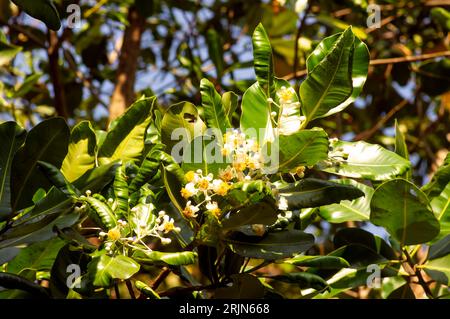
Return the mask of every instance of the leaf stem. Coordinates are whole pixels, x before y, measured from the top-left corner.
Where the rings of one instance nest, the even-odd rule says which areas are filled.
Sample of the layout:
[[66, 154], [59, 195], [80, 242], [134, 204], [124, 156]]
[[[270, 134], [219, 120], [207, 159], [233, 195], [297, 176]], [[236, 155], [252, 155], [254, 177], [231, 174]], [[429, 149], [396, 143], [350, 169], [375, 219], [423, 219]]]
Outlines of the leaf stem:
[[433, 299], [434, 299], [434, 297], [428, 285], [425, 281], [423, 277], [420, 269], [416, 267], [416, 264], [415, 264], [407, 250], [408, 249], [403, 248], [403, 253], [405, 254], [407, 262], [414, 272], [418, 279], [418, 282], [422, 287], [424, 291], [428, 298]]

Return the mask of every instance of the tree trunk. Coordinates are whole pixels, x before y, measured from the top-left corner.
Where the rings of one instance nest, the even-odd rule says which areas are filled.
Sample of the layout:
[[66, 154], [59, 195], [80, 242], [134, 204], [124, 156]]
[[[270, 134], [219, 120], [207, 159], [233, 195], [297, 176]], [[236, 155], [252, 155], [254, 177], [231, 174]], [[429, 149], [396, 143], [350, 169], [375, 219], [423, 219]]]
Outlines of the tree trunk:
[[122, 46], [119, 58], [119, 64], [116, 76], [116, 85], [109, 106], [109, 123], [122, 114], [125, 110], [135, 99], [134, 88], [135, 81], [142, 34], [144, 29], [145, 22], [145, 18], [140, 15], [135, 7], [133, 6], [129, 8], [128, 17], [129, 24], [126, 28], [124, 33]]

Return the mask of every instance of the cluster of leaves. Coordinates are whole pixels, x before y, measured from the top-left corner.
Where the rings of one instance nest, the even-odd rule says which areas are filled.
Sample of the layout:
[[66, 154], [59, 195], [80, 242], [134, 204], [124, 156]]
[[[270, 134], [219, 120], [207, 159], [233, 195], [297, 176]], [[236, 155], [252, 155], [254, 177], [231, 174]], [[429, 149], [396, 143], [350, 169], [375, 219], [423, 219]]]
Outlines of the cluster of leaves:
[[[330, 139], [323, 128], [309, 126], [311, 121], [340, 112], [352, 102], [362, 90], [369, 63], [368, 48], [355, 35], [351, 27], [322, 41], [307, 60], [308, 73], [297, 94], [288, 82], [274, 77], [273, 52], [266, 31], [259, 24], [253, 34], [254, 64], [257, 81], [246, 90], [239, 107], [237, 96], [231, 92], [220, 95], [208, 80], [201, 81], [202, 104], [198, 106], [188, 102], [175, 104], [165, 111], [157, 104], [155, 97], [139, 99], [105, 131], [95, 130], [89, 122], [81, 122], [70, 131], [65, 121], [59, 117], [45, 120], [27, 132], [12, 121], [0, 124], [0, 136], [6, 151], [0, 154], [0, 264], [3, 270], [0, 274], [1, 297], [9, 298], [30, 296], [72, 298], [120, 296], [123, 282], [130, 297], [154, 298], [173, 297], [200, 298], [210, 297], [259, 298], [281, 297], [280, 282], [300, 287], [302, 298], [325, 298], [339, 296], [355, 288], [369, 286], [367, 266], [378, 265], [385, 286], [382, 290], [372, 289], [373, 297], [393, 298], [413, 295], [417, 282], [429, 298], [448, 296], [450, 273], [449, 156], [428, 184], [420, 188], [411, 182], [411, 168], [403, 135], [397, 129], [395, 153], [375, 144]], [[170, 155], [177, 146], [172, 137], [173, 131], [179, 127], [186, 129], [188, 141], [183, 151], [190, 148], [197, 138], [204, 138], [208, 127], [226, 132], [237, 121], [241, 132], [257, 128], [257, 137], [269, 146], [279, 139], [279, 159], [275, 173], [234, 182], [224, 197], [227, 209], [216, 215], [203, 208], [196, 216], [186, 216], [184, 209], [188, 204], [181, 191], [188, 181], [186, 173], [199, 170], [217, 175], [227, 163], [210, 164], [204, 154], [198, 164], [184, 157], [180, 164]], [[310, 232], [322, 221], [343, 225], [369, 222], [383, 227], [389, 235], [389, 242], [361, 228], [345, 226], [335, 233], [331, 252], [318, 252], [319, 240]], [[163, 214], [172, 225], [162, 238], [155, 230]], [[175, 287], [161, 284], [170, 272], [178, 277], [179, 285]], [[278, 265], [283, 271], [276, 275], [259, 270], [270, 265]], [[417, 254], [424, 249], [428, 249], [427, 257], [418, 259]], [[70, 276], [74, 265], [80, 270], [79, 276]], [[48, 280], [48, 289], [39, 284]]]

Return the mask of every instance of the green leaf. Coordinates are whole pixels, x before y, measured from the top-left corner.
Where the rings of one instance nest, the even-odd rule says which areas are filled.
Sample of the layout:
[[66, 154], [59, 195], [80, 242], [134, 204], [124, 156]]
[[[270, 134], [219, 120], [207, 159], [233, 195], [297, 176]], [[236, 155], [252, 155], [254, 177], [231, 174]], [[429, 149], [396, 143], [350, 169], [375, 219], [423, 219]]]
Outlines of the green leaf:
[[322, 290], [328, 286], [327, 282], [324, 279], [317, 275], [305, 272], [296, 272], [292, 273], [287, 273], [282, 275], [270, 276], [266, 277], [268, 278], [288, 283], [297, 284], [301, 289], [308, 288], [312, 288], [318, 290]]
[[31, 1], [27, 0], [11, 0], [13, 2], [31, 16], [45, 23], [48, 28], [56, 31], [60, 29], [61, 25], [60, 18], [57, 10], [52, 0], [35, 0]]
[[219, 129], [223, 133], [225, 133], [227, 129], [231, 127], [230, 123], [227, 116], [225, 114], [225, 109], [222, 104], [221, 96], [217, 92], [214, 87], [212, 83], [206, 79], [202, 79], [200, 84], [200, 88], [202, 99], [202, 105], [204, 109], [204, 114], [207, 124], [209, 128], [215, 128]]
[[42, 76], [42, 73], [35, 73], [26, 77], [25, 79], [17, 89], [15, 89], [13, 96], [15, 98], [24, 97], [25, 95], [31, 91], [31, 90]]
[[428, 254], [428, 260], [436, 259], [447, 255], [450, 254], [450, 235], [448, 235], [442, 239], [434, 244], [430, 246]]
[[[404, 173], [409, 169], [411, 165], [409, 161], [392, 152], [387, 150], [380, 146], [375, 144], [370, 144], [362, 141], [356, 142], [332, 141], [330, 144], [332, 148], [329, 157], [338, 161], [330, 167], [329, 166], [321, 169], [327, 172], [348, 177], [356, 178], [360, 178], [372, 180], [385, 180], [393, 178]], [[344, 158], [341, 160], [338, 158]]]
[[176, 144], [181, 143], [179, 147], [183, 147], [193, 139], [202, 134], [205, 129], [205, 125], [199, 115], [197, 108], [192, 103], [186, 102], [181, 102], [171, 106], [164, 115], [161, 124], [161, 142], [167, 146], [167, 151], [173, 153], [172, 149]]
[[46, 162], [60, 169], [63, 160], [67, 153], [69, 137], [70, 133], [66, 123], [63, 118], [52, 118], [41, 122], [30, 131], [23, 146], [15, 153], [11, 171], [11, 187], [12, 193], [11, 202], [13, 210], [16, 211], [33, 204], [32, 199], [35, 192], [40, 188], [50, 188], [51, 185], [43, 173], [37, 167], [38, 161]]
[[5, 122], [0, 125], [0, 139], [2, 142], [2, 152], [0, 152], [0, 222], [8, 218], [12, 214], [11, 203], [10, 204], [11, 192], [10, 181], [11, 167], [15, 153], [23, 143], [26, 137], [26, 131], [20, 127], [14, 122]]
[[135, 261], [131, 258], [123, 255], [119, 255], [112, 257], [105, 254], [95, 258], [90, 262], [89, 266], [90, 273], [93, 278], [93, 285], [101, 287], [106, 287], [110, 286], [111, 279], [118, 279], [125, 280], [130, 278], [139, 271], [140, 265]]
[[428, 199], [424, 193], [412, 183], [402, 179], [395, 179], [381, 184], [374, 192], [371, 203], [371, 212], [370, 221], [376, 225], [385, 227], [390, 234], [400, 242], [401, 246], [424, 243], [429, 241], [436, 237], [439, 233], [439, 223], [430, 208]]
[[144, 144], [146, 132], [151, 120], [151, 114], [156, 98], [151, 96], [150, 98], [143, 98], [134, 103], [116, 122], [113, 128], [109, 130], [105, 139], [98, 151], [98, 160], [99, 164], [107, 164], [117, 160], [122, 160], [123, 162], [140, 160], [144, 149]]
[[197, 257], [197, 253], [189, 251], [179, 252], [166, 252], [152, 251], [148, 252], [138, 251], [134, 251], [133, 258], [138, 261], [143, 263], [147, 263], [155, 265], [166, 265], [177, 266], [195, 264]]
[[339, 203], [337, 203], [320, 207], [319, 213], [322, 218], [332, 223], [340, 223], [348, 221], [364, 221], [369, 220], [370, 214], [370, 202], [374, 191], [373, 188], [357, 182], [351, 179], [339, 179], [332, 181], [339, 184], [346, 185], [351, 185], [359, 189], [364, 192], [364, 196], [353, 200], [343, 200]]
[[443, 164], [438, 169], [433, 176], [430, 182], [423, 186], [421, 190], [430, 197], [434, 197], [439, 195], [450, 182], [450, 151], [446, 157]]
[[201, 168], [204, 175], [211, 173], [218, 177], [219, 169], [224, 169], [231, 163], [221, 154], [221, 145], [217, 138], [213, 138], [208, 136], [198, 136], [190, 142], [184, 150], [182, 167], [184, 171], [195, 171]]
[[[400, 131], [397, 120], [395, 120], [395, 153], [399, 155], [409, 161], [409, 154], [407, 146], [405, 141], [405, 137], [401, 131]], [[411, 180], [411, 171], [407, 171], [404, 175], [404, 179]]]
[[274, 80], [273, 69], [273, 61], [272, 50], [269, 38], [262, 24], [260, 22], [254, 31], [252, 38], [254, 61], [254, 68], [256, 75], [257, 81], [259, 85], [263, 90], [267, 97], [271, 97], [274, 98], [275, 94]]
[[278, 212], [273, 206], [265, 202], [260, 202], [253, 205], [244, 208], [234, 213], [229, 217], [222, 220], [222, 225], [224, 229], [234, 228], [246, 225], [257, 224], [271, 225], [277, 220]]
[[428, 261], [423, 265], [421, 266], [427, 273], [430, 276], [435, 280], [446, 285], [450, 285], [450, 254], [446, 255], [446, 256], [435, 259]]
[[398, 258], [397, 255], [391, 246], [388, 244], [381, 238], [369, 232], [359, 228], [345, 228], [338, 231], [335, 235], [333, 241], [335, 248], [339, 248], [348, 245], [354, 244], [361, 245], [382, 256], [388, 260], [394, 260]]
[[161, 298], [157, 292], [155, 291], [149, 286], [142, 282], [137, 280], [135, 283], [136, 288], [145, 296], [149, 298], [150, 299], [161, 299]]
[[135, 233], [145, 233], [150, 230], [155, 226], [156, 220], [157, 218], [154, 212], [155, 206], [151, 203], [148, 204], [144, 203], [140, 203], [131, 209], [129, 221], [134, 229]]
[[306, 178], [279, 190], [280, 196], [284, 197], [287, 201], [288, 207], [290, 209], [296, 209], [313, 207], [317, 207], [334, 203], [347, 199], [351, 200], [360, 197], [364, 195], [364, 192], [351, 185], [339, 184], [333, 182], [311, 178]]
[[222, 99], [222, 104], [224, 108], [225, 114], [227, 117], [230, 123], [232, 123], [232, 118], [234, 113], [238, 106], [238, 97], [235, 93], [230, 91], [231, 92], [225, 92], [222, 96], [221, 101]]
[[35, 243], [25, 248], [21, 249], [20, 253], [12, 260], [7, 265], [7, 272], [18, 274], [25, 270], [31, 270], [35, 272], [42, 271], [50, 271], [59, 251], [66, 243], [65, 241], [58, 238], [54, 238], [49, 240]]
[[130, 194], [131, 194], [137, 191], [144, 185], [148, 182], [157, 174], [160, 164], [161, 156], [159, 155], [164, 147], [164, 145], [160, 144], [155, 144], [151, 148], [142, 162], [135, 177], [131, 181], [129, 186], [129, 190]]
[[184, 181], [184, 176], [183, 172], [179, 166], [175, 163], [167, 165], [168, 164], [162, 164], [162, 179], [169, 197], [182, 216], [182, 212], [185, 208], [186, 200], [181, 196], [181, 192], [182, 184]]
[[296, 266], [305, 267], [312, 267], [322, 269], [338, 269], [350, 267], [349, 263], [344, 259], [339, 257], [333, 256], [310, 256], [300, 255], [284, 261], [284, 263], [288, 263]]
[[324, 57], [319, 64], [315, 65], [313, 70], [309, 71], [307, 78], [300, 86], [300, 96], [303, 110], [306, 120], [303, 125], [304, 126], [311, 120], [329, 115], [335, 113], [334, 109], [349, 98], [352, 92], [352, 66], [355, 36], [353, 34], [351, 27], [350, 27], [342, 33], [335, 42], [333, 46]]
[[349, 263], [352, 268], [358, 268], [365, 267], [371, 264], [385, 263], [387, 260], [386, 258], [375, 251], [371, 249], [364, 245], [358, 244], [350, 244], [338, 248], [327, 255], [330, 256], [339, 257], [345, 259]]
[[114, 193], [117, 203], [118, 212], [118, 216], [121, 217], [128, 216], [129, 206], [129, 192], [128, 185], [127, 181], [128, 177], [126, 173], [126, 165], [122, 165], [117, 168], [113, 185]]
[[120, 165], [117, 161], [108, 164], [93, 168], [89, 170], [76, 180], [72, 184], [83, 193], [89, 190], [93, 193], [99, 192], [107, 185], [112, 181], [115, 175], [115, 171]]
[[107, 203], [105, 203], [98, 199], [94, 197], [81, 197], [91, 208], [91, 212], [90, 216], [94, 219], [94, 221], [104, 229], [108, 230], [113, 228], [117, 225], [117, 221], [116, 217], [114, 213]]
[[[323, 116], [327, 116], [341, 111], [354, 102], [361, 92], [365, 83], [367, 76], [370, 58], [368, 48], [359, 38], [355, 36], [353, 47], [354, 52], [353, 54], [352, 61], [348, 61], [351, 65], [351, 77], [353, 90], [350, 96], [346, 100], [330, 110]], [[336, 34], [322, 40], [316, 48], [307, 59], [307, 65], [308, 73], [312, 72], [316, 66], [320, 64], [334, 48], [334, 46], [342, 34]]]
[[[256, 82], [244, 92], [242, 100], [242, 112], [240, 122], [240, 126], [241, 130], [251, 137], [257, 138], [258, 142], [262, 145], [269, 141], [274, 141], [274, 129], [271, 117], [271, 107], [267, 100], [267, 95], [266, 95], [258, 82]], [[248, 134], [254, 130], [256, 130], [253, 135]]]
[[430, 203], [434, 213], [437, 219], [440, 223], [440, 232], [437, 238], [439, 239], [446, 235], [450, 234], [450, 181], [440, 195], [433, 198]]
[[221, 79], [223, 75], [224, 66], [223, 51], [223, 46], [222, 41], [220, 36], [215, 29], [209, 28], [207, 31], [206, 38], [208, 46], [208, 50], [209, 56], [213, 63], [216, 69], [216, 78]]
[[6, 42], [6, 39], [0, 39], [0, 66], [4, 66], [10, 64], [11, 60], [20, 52], [22, 51], [22, 47], [16, 46]]
[[413, 291], [408, 283], [405, 283], [405, 284], [391, 292], [387, 298], [388, 299], [416, 299]]
[[269, 233], [264, 237], [256, 241], [246, 238], [238, 233], [231, 237], [224, 238], [223, 240], [230, 248], [234, 252], [245, 257], [272, 260], [285, 258], [305, 251], [311, 247], [314, 243], [314, 236], [304, 232], [296, 230], [285, 230], [278, 232]]
[[69, 182], [73, 182], [95, 166], [95, 159], [96, 137], [94, 129], [89, 121], [82, 121], [72, 129], [68, 148], [68, 152], [62, 164], [61, 171]]
[[48, 179], [52, 185], [59, 189], [68, 196], [79, 195], [79, 191], [75, 188], [65, 178], [58, 168], [48, 163], [42, 161], [38, 161], [38, 167], [44, 174]]
[[[279, 151], [279, 161], [278, 170], [285, 172], [300, 166], [311, 166], [322, 160], [326, 159], [328, 156], [328, 136], [324, 130], [320, 128], [314, 128], [309, 130], [303, 130], [290, 135], [280, 135], [278, 143]], [[271, 151], [276, 153], [275, 146], [273, 143]]]

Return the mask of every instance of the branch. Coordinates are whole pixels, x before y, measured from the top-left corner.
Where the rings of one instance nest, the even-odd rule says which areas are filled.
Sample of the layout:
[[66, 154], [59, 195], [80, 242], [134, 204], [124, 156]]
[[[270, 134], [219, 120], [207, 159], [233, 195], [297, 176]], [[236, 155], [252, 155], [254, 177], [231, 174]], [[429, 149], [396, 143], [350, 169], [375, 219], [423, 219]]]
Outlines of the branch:
[[[370, 61], [370, 65], [382, 65], [399, 63], [414, 62], [420, 61], [442, 57], [446, 57], [450, 56], [450, 51], [442, 51], [426, 54], [415, 56], [409, 56], [393, 58], [379, 59], [375, 59]], [[300, 70], [295, 73], [288, 74], [282, 77], [283, 79], [288, 80], [305, 76], [307, 73], [307, 69], [303, 70]]]
[[48, 46], [47, 51], [49, 62], [49, 73], [51, 80], [53, 88], [54, 99], [55, 107], [57, 114], [61, 116], [66, 119], [69, 117], [67, 109], [66, 99], [65, 94], [63, 82], [60, 71], [59, 60], [59, 48], [62, 46], [63, 36], [60, 40], [56, 32], [49, 30], [48, 37]]
[[371, 128], [367, 130], [360, 133], [353, 138], [353, 141], [357, 141], [370, 138], [371, 137], [388, 121], [399, 111], [408, 104], [408, 101], [404, 99], [400, 103], [395, 106], [382, 118]]

